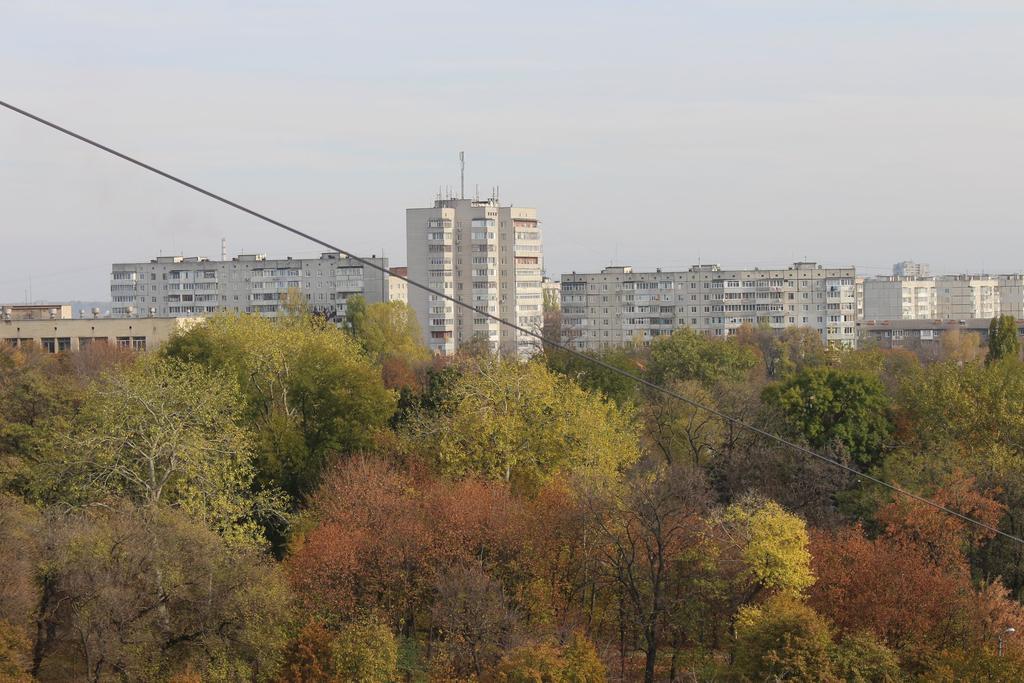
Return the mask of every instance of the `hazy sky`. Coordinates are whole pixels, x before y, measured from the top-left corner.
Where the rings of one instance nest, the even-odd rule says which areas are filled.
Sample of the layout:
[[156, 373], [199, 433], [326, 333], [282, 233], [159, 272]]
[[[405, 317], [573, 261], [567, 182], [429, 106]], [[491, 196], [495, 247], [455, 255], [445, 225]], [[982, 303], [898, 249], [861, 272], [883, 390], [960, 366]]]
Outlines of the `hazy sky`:
[[[467, 189], [500, 186], [502, 200], [537, 207], [543, 222], [548, 275], [597, 269], [613, 261], [641, 268], [683, 268], [699, 260], [731, 266], [780, 266], [802, 257], [879, 274], [903, 258], [930, 262], [937, 271], [1024, 271], [1024, 3], [1017, 1], [872, 0], [588, 2], [229, 2], [180, 0], [174, 3], [0, 0], [0, 98], [61, 122], [364, 255], [384, 251], [396, 264], [404, 262], [404, 208], [429, 205], [440, 184], [458, 186], [458, 151], [467, 154]], [[106, 299], [112, 261], [146, 260], [162, 252], [218, 257], [223, 236], [231, 254], [315, 255], [319, 249], [9, 113], [0, 110], [0, 301], [23, 301], [30, 273], [36, 299]]]

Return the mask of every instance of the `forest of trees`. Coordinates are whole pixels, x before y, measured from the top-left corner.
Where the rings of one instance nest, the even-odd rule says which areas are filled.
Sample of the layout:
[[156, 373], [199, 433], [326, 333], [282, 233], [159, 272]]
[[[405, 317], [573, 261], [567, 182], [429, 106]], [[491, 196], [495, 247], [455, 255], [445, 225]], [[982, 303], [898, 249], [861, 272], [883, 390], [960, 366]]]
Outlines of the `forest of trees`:
[[[476, 347], [452, 359], [431, 358], [407, 306], [356, 303], [342, 329], [294, 307], [278, 322], [254, 316], [215, 316], [146, 355], [96, 345], [76, 354], [47, 354], [27, 348], [0, 350], [0, 681], [488, 681], [553, 683], [613, 681], [1024, 681], [1024, 544], [890, 490], [563, 351], [549, 348], [527, 363], [495, 358]], [[935, 351], [825, 349], [814, 331], [744, 328], [724, 341], [681, 330], [645, 346], [606, 351], [602, 361], [884, 480], [1012, 536], [1024, 536], [1024, 369], [1015, 337], [994, 321], [991, 352], [972, 335], [950, 336]]]

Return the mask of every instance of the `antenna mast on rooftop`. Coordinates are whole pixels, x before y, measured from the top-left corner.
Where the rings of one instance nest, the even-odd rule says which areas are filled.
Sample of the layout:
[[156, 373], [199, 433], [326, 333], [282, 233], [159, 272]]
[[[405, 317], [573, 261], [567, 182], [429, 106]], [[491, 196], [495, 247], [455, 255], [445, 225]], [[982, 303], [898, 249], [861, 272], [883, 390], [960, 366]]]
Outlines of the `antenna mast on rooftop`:
[[226, 238], [222, 238], [221, 243], [221, 261], [227, 261], [227, 251]]
[[460, 151], [460, 184], [461, 188], [460, 193], [460, 198], [465, 200], [465, 158], [464, 151]]

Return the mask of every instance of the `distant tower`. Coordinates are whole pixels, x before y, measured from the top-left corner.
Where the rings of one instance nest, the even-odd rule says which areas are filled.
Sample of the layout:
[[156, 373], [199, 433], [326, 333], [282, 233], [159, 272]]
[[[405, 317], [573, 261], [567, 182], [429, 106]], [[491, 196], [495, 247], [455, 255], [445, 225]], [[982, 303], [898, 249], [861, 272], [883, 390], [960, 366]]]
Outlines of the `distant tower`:
[[227, 255], [226, 238], [222, 238], [221, 243], [221, 261], [227, 261]]
[[464, 152], [460, 150], [460, 198], [465, 200], [465, 159]]

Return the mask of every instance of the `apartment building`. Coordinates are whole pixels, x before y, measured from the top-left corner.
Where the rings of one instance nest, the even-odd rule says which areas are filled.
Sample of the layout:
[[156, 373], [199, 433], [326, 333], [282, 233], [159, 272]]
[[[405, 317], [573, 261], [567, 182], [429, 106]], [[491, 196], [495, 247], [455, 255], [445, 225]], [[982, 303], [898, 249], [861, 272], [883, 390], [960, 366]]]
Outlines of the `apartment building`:
[[1000, 312], [1004, 315], [1013, 315], [1017, 320], [1024, 319], [1024, 274], [1019, 274], [1002, 275], [996, 276], [999, 290]]
[[[957, 320], [990, 319], [1004, 312], [1021, 317], [1021, 301], [1024, 297], [1021, 276], [945, 275], [928, 277], [904, 277], [894, 276], [865, 279], [863, 287], [863, 309], [861, 319], [870, 321], [893, 320]], [[1007, 306], [1001, 304], [1004, 292], [1007, 298]]]
[[860, 318], [866, 320], [934, 319], [938, 317], [937, 290], [935, 280], [930, 278], [891, 276], [865, 279], [863, 283], [863, 300]]
[[1001, 313], [999, 282], [996, 278], [982, 275], [948, 275], [934, 277], [936, 292], [936, 318], [945, 320], [990, 319]]
[[[476, 309], [515, 323], [523, 328], [539, 331], [543, 323], [541, 279], [543, 268], [542, 240], [536, 209], [501, 205], [496, 195], [488, 199], [438, 198], [432, 207], [407, 209], [407, 266], [410, 279], [425, 283], [431, 288], [471, 305]], [[508, 355], [528, 356], [538, 349], [534, 339], [484, 316], [416, 288], [408, 290], [409, 303], [415, 311], [428, 345], [436, 353], [447, 355], [455, 353], [462, 344], [474, 339], [485, 339], [493, 351]]]
[[892, 274], [897, 277], [927, 277], [929, 274], [929, 265], [925, 263], [919, 263], [912, 261], [903, 261], [893, 265]]
[[243, 254], [228, 260], [212, 261], [204, 257], [166, 256], [143, 262], [113, 264], [110, 285], [113, 317], [146, 317], [203, 316], [225, 311], [276, 316], [284, 302], [285, 295], [291, 290], [302, 296], [312, 310], [332, 318], [344, 317], [347, 297], [360, 293], [371, 303], [388, 300], [390, 293], [387, 258], [367, 258], [384, 270], [367, 267], [335, 252], [325, 252], [317, 259], [269, 259], [263, 254]]
[[389, 292], [388, 301], [400, 301], [408, 305], [408, 284], [404, 278], [408, 278], [408, 267], [400, 266], [402, 267], [393, 267], [389, 269], [390, 274], [398, 276], [399, 277], [390, 277], [388, 281], [389, 285]]
[[856, 276], [854, 268], [827, 268], [812, 262], [798, 262], [787, 268], [775, 270], [723, 270], [717, 265], [699, 265], [682, 272], [634, 272], [630, 266], [611, 266], [598, 273], [566, 274], [561, 277], [562, 339], [578, 350], [593, 351], [628, 344], [648, 345], [655, 338], [685, 326], [713, 336], [729, 336], [744, 324], [765, 325], [778, 329], [794, 326], [809, 327], [816, 330], [828, 345], [854, 346], [856, 341]]

